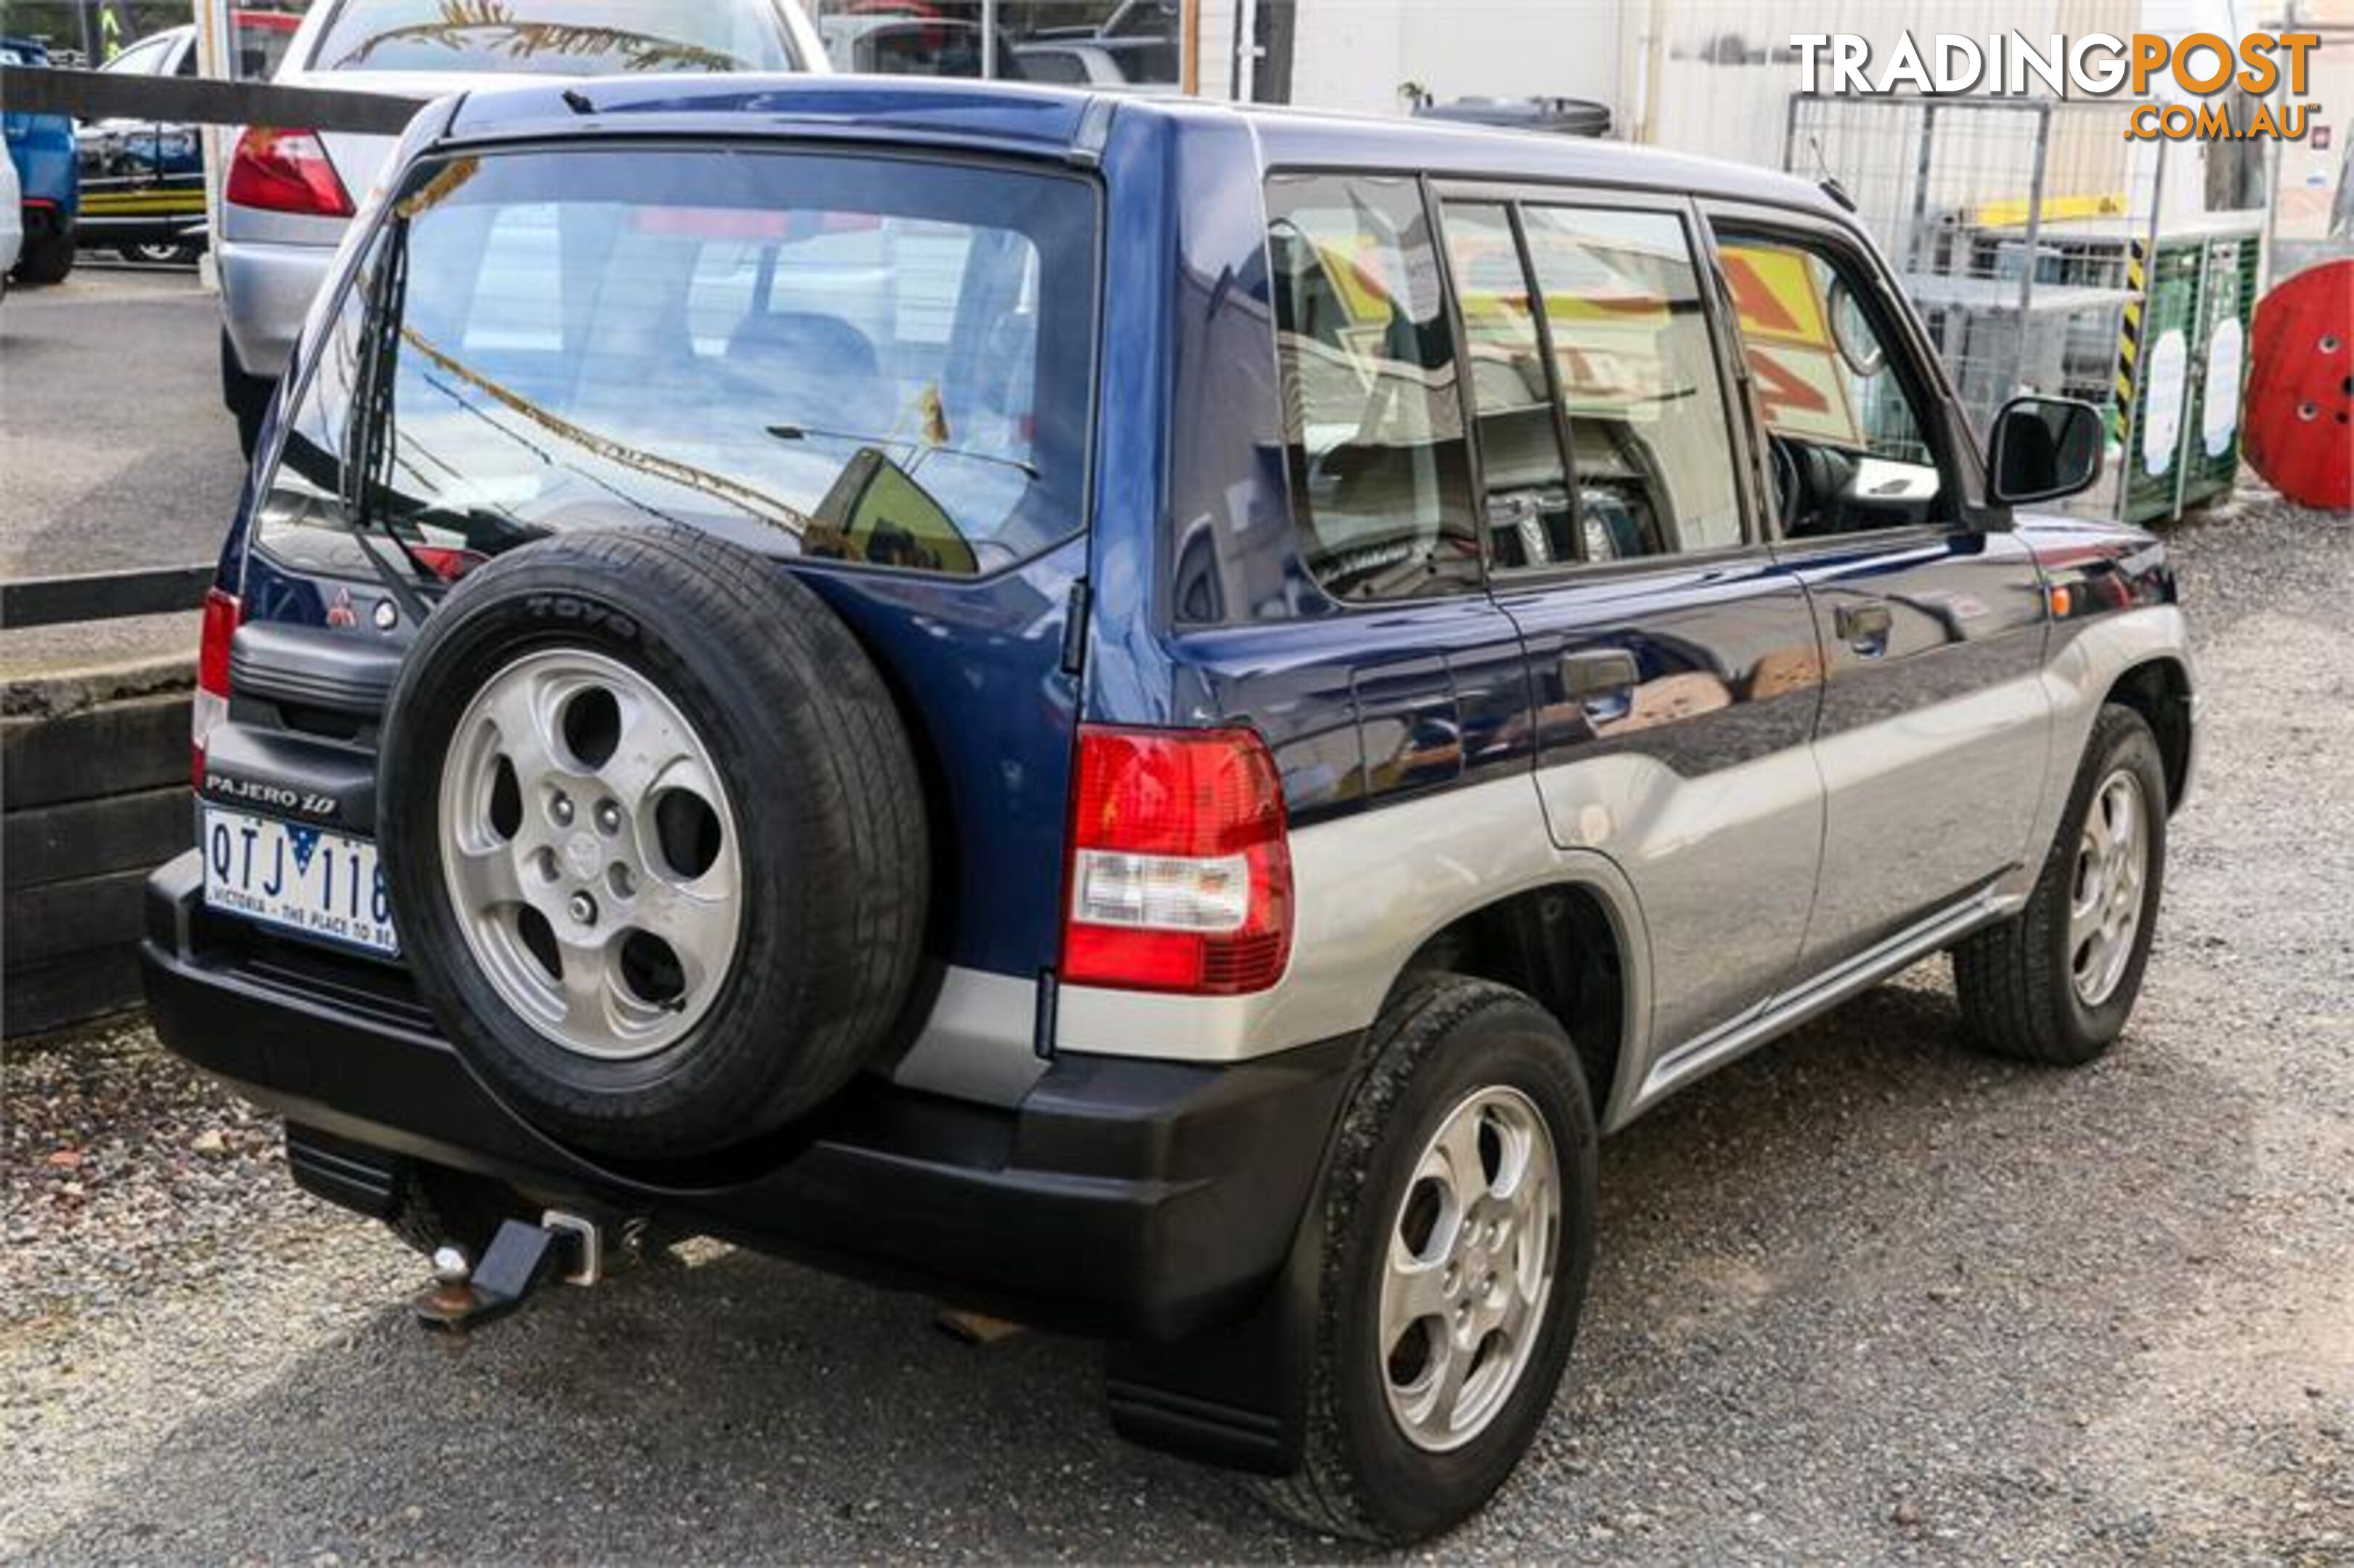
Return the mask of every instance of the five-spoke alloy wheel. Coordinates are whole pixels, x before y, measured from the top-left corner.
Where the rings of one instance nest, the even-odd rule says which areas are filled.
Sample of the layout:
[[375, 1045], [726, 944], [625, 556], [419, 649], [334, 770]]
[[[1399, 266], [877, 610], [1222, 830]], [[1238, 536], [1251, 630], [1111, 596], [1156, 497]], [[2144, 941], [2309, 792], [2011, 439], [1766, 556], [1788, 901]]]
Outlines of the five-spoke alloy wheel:
[[1456, 1448], [1484, 1431], [1524, 1371], [1552, 1286], [1559, 1225], [1558, 1164], [1550, 1131], [1534, 1106], [1517, 1088], [1489, 1086], [1475, 1091], [1450, 1111], [1424, 1150], [1394, 1225], [1380, 1299], [1384, 1379], [1391, 1410], [1410, 1442], [1437, 1452]]
[[896, 1025], [916, 981], [932, 872], [922, 781], [893, 696], [846, 625], [777, 561], [682, 527], [584, 526], [516, 548], [468, 573], [434, 608], [404, 660], [379, 750], [376, 825], [401, 950], [440, 1028], [486, 1089], [540, 1133], [605, 1155], [686, 1161], [748, 1144], [837, 1093]]
[[2144, 715], [2120, 704], [2103, 707], [2092, 727], [2071, 795], [2035, 885], [2019, 914], [1970, 934], [1951, 950], [1956, 995], [1971, 1034], [1984, 1049], [2009, 1058], [2058, 1065], [2080, 1065], [2096, 1058], [2117, 1038], [2131, 1012], [2146, 967], [2162, 890], [2169, 796], [2169, 777], [2155, 733]]
[[592, 1058], [628, 1059], [657, 1052], [693, 1028], [715, 1001], [741, 935], [743, 871], [733, 808], [706, 744], [674, 704], [629, 664], [583, 649], [531, 652], [490, 678], [460, 718], [441, 777], [442, 869], [470, 949], [504, 1001], [533, 1026], [567, 1049]]
[[2086, 1007], [2099, 1007], [2115, 991], [2135, 949], [2141, 919], [2148, 853], [2147, 803], [2137, 775], [2121, 768], [2105, 777], [2085, 816], [2072, 888], [2068, 935], [2072, 980], [2078, 997]]
[[1375, 1022], [1324, 1173], [1312, 1241], [1320, 1261], [1300, 1468], [1260, 1486], [1261, 1496], [1285, 1516], [1320, 1531], [1392, 1543], [1424, 1539], [1467, 1517], [1506, 1478], [1544, 1419], [1570, 1351], [1593, 1252], [1596, 1129], [1581, 1061], [1556, 1019], [1526, 995], [1490, 981], [1435, 971], [1405, 981]]

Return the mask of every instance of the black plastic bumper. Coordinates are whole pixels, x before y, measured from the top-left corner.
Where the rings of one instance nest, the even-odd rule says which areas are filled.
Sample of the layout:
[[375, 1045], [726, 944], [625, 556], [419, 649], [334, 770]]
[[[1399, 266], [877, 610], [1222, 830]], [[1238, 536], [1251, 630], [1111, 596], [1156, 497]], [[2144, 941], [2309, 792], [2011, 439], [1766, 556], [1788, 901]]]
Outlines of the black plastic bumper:
[[[295, 1123], [376, 1150], [498, 1175], [538, 1192], [637, 1213], [1049, 1327], [1119, 1340], [1168, 1342], [1250, 1314], [1285, 1266], [1318, 1171], [1354, 1048], [1340, 1040], [1225, 1068], [1064, 1054], [1015, 1108], [949, 1101], [866, 1078], [787, 1137], [737, 1157], [728, 1168], [655, 1173], [604, 1168], [548, 1141], [493, 1100], [439, 1034], [397, 970], [264, 936], [203, 910], [194, 853], [162, 869], [149, 884], [145, 980], [157, 1032], [169, 1049]], [[360, 1180], [345, 1201], [367, 1209], [373, 1183]]]

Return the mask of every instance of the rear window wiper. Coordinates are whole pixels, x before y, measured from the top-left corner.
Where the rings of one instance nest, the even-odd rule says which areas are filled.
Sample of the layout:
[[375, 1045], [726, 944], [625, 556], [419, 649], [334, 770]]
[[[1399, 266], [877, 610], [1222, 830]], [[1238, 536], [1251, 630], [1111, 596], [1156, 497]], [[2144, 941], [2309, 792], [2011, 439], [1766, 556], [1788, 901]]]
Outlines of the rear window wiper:
[[1035, 464], [1024, 459], [1000, 455], [939, 443], [925, 443], [889, 434], [872, 434], [785, 422], [763, 425], [763, 433], [779, 440], [832, 440], [871, 446], [878, 450], [896, 448], [918, 457], [934, 452], [1015, 470], [1034, 482], [1042, 477]]

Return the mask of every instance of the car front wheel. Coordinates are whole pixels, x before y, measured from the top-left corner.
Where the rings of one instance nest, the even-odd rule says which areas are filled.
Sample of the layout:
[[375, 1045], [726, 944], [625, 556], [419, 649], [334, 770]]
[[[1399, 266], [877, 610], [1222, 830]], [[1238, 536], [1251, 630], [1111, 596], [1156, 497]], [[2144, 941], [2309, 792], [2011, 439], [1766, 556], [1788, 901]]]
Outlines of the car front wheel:
[[2104, 706], [2093, 730], [2061, 830], [2024, 909], [2012, 918], [1973, 934], [1952, 950], [1956, 989], [1967, 1026], [1978, 1045], [1996, 1055], [2056, 1065], [2082, 1065], [2102, 1054], [2121, 1033], [2137, 997], [2156, 923], [2165, 860], [2168, 797], [2158, 746], [2146, 719], [2128, 707]]
[[1367, 1068], [1347, 1108], [1320, 1196], [1322, 1265], [1302, 1467], [1290, 1477], [1261, 1484], [1261, 1496], [1279, 1514], [1317, 1531], [1395, 1544], [1451, 1528], [1480, 1506], [1519, 1463], [1550, 1408], [1573, 1340], [1588, 1274], [1595, 1225], [1596, 1128], [1578, 1058], [1557, 1022], [1525, 995], [1485, 980], [1439, 974], [1414, 981], [1376, 1022]]

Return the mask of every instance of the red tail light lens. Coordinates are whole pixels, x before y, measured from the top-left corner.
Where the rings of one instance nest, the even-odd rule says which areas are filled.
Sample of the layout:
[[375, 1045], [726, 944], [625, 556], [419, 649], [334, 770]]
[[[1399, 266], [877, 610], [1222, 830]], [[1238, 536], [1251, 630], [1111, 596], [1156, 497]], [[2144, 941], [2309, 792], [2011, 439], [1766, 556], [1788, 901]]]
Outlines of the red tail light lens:
[[321, 136], [314, 131], [250, 127], [242, 133], [236, 147], [225, 187], [225, 199], [232, 204], [267, 210], [325, 217], [350, 217], [355, 208], [328, 157]]
[[240, 600], [218, 588], [209, 589], [204, 601], [196, 685], [191, 714], [191, 777], [193, 788], [203, 789], [207, 743], [213, 728], [227, 717], [231, 689], [230, 668], [231, 644], [241, 617]]
[[1064, 938], [1064, 979], [1072, 983], [1198, 994], [1235, 994], [1264, 990], [1281, 978], [1291, 943], [1293, 896], [1285, 810], [1278, 775], [1264, 742], [1250, 730], [1186, 731], [1126, 729], [1086, 726], [1080, 735]]
[[453, 582], [486, 561], [488, 557], [481, 553], [461, 547], [417, 544], [408, 546], [408, 554], [414, 562], [442, 582]]

